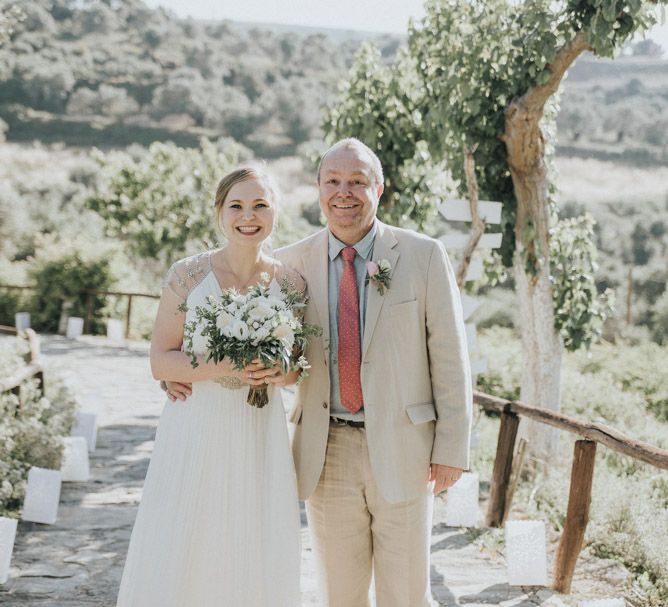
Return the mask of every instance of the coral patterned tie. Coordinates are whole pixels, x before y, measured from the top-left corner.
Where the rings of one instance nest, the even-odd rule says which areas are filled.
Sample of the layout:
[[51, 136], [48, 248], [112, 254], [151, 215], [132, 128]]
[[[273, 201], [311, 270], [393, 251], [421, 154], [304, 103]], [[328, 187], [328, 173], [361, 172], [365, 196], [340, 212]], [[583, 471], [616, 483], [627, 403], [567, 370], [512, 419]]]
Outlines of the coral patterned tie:
[[341, 252], [344, 264], [339, 290], [338, 343], [339, 373], [341, 404], [352, 413], [356, 413], [363, 405], [363, 399], [360, 375], [361, 356], [360, 335], [360, 320], [358, 291], [354, 260], [357, 253], [353, 247], [345, 247]]

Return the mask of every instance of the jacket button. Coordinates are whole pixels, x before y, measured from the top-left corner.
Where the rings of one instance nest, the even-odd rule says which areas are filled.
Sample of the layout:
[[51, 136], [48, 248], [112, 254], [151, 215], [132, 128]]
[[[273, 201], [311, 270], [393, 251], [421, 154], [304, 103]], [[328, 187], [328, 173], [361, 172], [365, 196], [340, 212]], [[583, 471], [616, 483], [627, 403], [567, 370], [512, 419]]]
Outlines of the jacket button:
[[323, 402], [322, 406], [324, 406], [322, 407], [326, 409], [328, 408], [328, 404], [327, 402]]

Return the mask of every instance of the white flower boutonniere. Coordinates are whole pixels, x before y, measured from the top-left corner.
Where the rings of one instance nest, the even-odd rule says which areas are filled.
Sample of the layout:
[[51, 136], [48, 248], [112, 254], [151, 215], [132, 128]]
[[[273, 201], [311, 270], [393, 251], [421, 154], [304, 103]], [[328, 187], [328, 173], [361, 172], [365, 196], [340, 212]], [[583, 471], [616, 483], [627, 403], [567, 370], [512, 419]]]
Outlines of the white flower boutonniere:
[[367, 272], [367, 281], [370, 281], [374, 283], [379, 293], [383, 295], [386, 289], [389, 289], [391, 280], [390, 274], [391, 274], [392, 267], [390, 263], [387, 259], [383, 259], [378, 262], [370, 261], [366, 262]]

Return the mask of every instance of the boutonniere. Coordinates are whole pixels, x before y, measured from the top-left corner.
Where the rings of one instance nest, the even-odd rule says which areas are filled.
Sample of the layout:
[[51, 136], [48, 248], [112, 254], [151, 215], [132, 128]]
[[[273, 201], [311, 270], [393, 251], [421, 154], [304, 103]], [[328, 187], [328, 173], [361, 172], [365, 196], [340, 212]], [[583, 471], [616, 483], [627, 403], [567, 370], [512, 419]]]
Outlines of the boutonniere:
[[383, 295], [385, 290], [389, 289], [391, 280], [390, 274], [391, 274], [392, 267], [390, 263], [387, 259], [383, 259], [378, 262], [370, 261], [366, 262], [367, 274], [367, 281], [370, 281], [374, 283], [379, 293]]

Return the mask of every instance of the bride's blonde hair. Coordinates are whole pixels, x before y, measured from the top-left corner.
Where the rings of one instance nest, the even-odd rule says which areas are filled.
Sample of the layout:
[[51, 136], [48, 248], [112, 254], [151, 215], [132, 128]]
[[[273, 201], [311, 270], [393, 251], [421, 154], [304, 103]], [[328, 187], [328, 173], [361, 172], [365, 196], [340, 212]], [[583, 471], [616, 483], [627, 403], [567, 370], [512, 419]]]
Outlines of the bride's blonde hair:
[[214, 202], [216, 222], [220, 225], [220, 214], [225, 201], [229, 193], [233, 186], [239, 183], [253, 179], [261, 183], [269, 193], [271, 200], [268, 201], [274, 206], [275, 216], [277, 218], [280, 198], [280, 193], [276, 183], [272, 176], [262, 166], [256, 165], [245, 165], [235, 169], [223, 177], [220, 181], [217, 187]]

